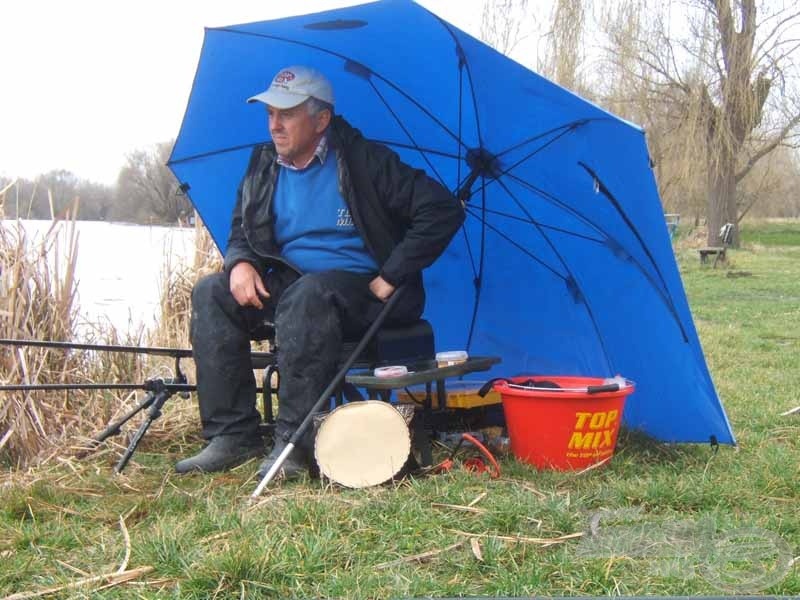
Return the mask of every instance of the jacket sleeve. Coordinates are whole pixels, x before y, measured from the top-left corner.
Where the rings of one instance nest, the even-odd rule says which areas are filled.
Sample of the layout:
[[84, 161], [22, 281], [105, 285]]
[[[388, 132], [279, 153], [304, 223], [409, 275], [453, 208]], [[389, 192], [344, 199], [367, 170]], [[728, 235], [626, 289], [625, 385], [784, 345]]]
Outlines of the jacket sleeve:
[[245, 183], [250, 174], [253, 163], [256, 159], [256, 153], [260, 150], [256, 148], [253, 153], [248, 169], [241, 181], [237, 193], [237, 200], [232, 215], [231, 224], [227, 246], [224, 258], [224, 269], [226, 273], [230, 274], [231, 269], [240, 262], [249, 262], [262, 274], [266, 266], [250, 246], [243, 229], [242, 199]]
[[383, 265], [380, 274], [387, 281], [395, 286], [403, 283], [406, 279], [432, 264], [443, 252], [464, 221], [465, 215], [462, 204], [444, 187], [421, 170], [413, 168], [401, 161], [396, 153], [383, 146], [372, 145], [371, 160], [375, 161], [374, 168], [376, 190], [388, 204], [389, 212], [404, 225], [405, 233]]

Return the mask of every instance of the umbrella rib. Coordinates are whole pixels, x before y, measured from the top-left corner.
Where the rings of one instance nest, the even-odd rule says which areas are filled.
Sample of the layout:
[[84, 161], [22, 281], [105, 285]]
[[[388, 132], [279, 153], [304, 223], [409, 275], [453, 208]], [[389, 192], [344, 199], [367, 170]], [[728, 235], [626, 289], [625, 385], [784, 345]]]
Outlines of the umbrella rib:
[[463, 224], [461, 228], [463, 234], [467, 250], [469, 256], [473, 274], [473, 279], [476, 279], [478, 271], [475, 263], [475, 259], [470, 244], [468, 234]]
[[[540, 133], [516, 144], [497, 154], [496, 157], [499, 158], [519, 148], [561, 130], [559, 137], [565, 133], [572, 131], [584, 125], [593, 120], [601, 120], [596, 118], [592, 119], [588, 118], [584, 118], [560, 125], [549, 130]], [[535, 152], [539, 152], [538, 148]], [[527, 156], [523, 161], [527, 160]]]
[[277, 36], [259, 33], [242, 31], [228, 27], [220, 27], [216, 28], [209, 28], [210, 31], [216, 31], [261, 38], [303, 46], [333, 56], [362, 67], [404, 97], [426, 115], [449, 135], [459, 143], [462, 143], [451, 130], [429, 110], [418, 101], [404, 91], [398, 86], [372, 69], [345, 55], [319, 46], [314, 44]]
[[[440, 23], [448, 33], [452, 39], [456, 48], [456, 53], [459, 59], [459, 68], [466, 68], [467, 74], [468, 84], [471, 96], [477, 136], [479, 148], [483, 148], [482, 130], [481, 126], [477, 100], [470, 66], [467, 60], [466, 54], [457, 36], [453, 30], [453, 26], [447, 21], [424, 7], [420, 7], [424, 10]], [[461, 123], [461, 95], [463, 87], [460, 73], [459, 84], [459, 127]], [[461, 148], [463, 143], [459, 136], [458, 142]]]
[[389, 146], [420, 151], [421, 152], [448, 158], [460, 160], [460, 156], [451, 153], [411, 144], [394, 141], [390, 141], [373, 138], [369, 138], [374, 142]]
[[616, 198], [593, 170], [583, 162], [579, 161], [579, 165], [585, 169], [594, 180], [598, 186], [598, 190], [609, 200], [624, 222], [634, 235], [653, 266], [663, 287], [666, 292], [665, 300], [683, 335], [684, 341], [688, 342], [688, 337], [680, 320], [663, 276], [652, 254], [646, 245], [641, 235]]
[[521, 164], [527, 161], [550, 145], [554, 143], [561, 138], [572, 131], [578, 126], [575, 125], [571, 126], [565, 125], [559, 134], [531, 152], [507, 168], [499, 172], [495, 178], [487, 183], [484, 178], [481, 188], [482, 189], [496, 180], [505, 175], [511, 176], [510, 174], [512, 170]]
[[169, 166], [193, 160], [230, 152], [234, 152], [246, 148], [253, 148], [266, 142], [261, 141], [252, 143], [239, 145], [192, 155], [176, 159], [170, 159], [166, 165]]
[[535, 149], [530, 153], [508, 167], [502, 171], [499, 176], [505, 175], [511, 172], [514, 168], [527, 161], [546, 148], [577, 128], [577, 125], [562, 130], [559, 134], [552, 138], [542, 145]]
[[532, 218], [524, 218], [514, 215], [493, 209], [486, 209], [485, 212], [521, 222], [534, 224], [546, 229], [559, 232], [563, 234], [593, 242], [601, 245], [605, 245], [605, 241], [601, 239], [592, 237], [584, 234], [543, 223]]
[[[438, 21], [450, 35], [456, 47], [456, 53], [459, 59], [459, 99], [458, 106], [459, 110], [458, 123], [459, 129], [456, 141], [459, 149], [458, 160], [458, 170], [457, 181], [461, 180], [460, 174], [461, 170], [461, 150], [466, 147], [462, 139], [461, 128], [462, 124], [463, 90], [463, 69], [466, 68], [468, 81], [473, 104], [479, 148], [483, 148], [483, 143], [475, 91], [472, 81], [471, 71], [463, 49], [449, 23], [433, 13], [422, 7], [429, 14]], [[484, 253], [485, 231], [488, 224], [485, 219], [481, 219], [482, 224], [480, 257], [477, 274], [474, 258], [470, 247], [466, 229], [462, 226], [468, 251], [472, 265], [476, 286], [476, 294], [472, 322], [470, 326], [467, 344], [468, 349], [471, 342], [479, 304]], [[525, 249], [509, 239], [511, 243], [518, 246], [522, 251], [527, 253]], [[483, 207], [485, 210], [485, 192], [483, 196]], [[462, 182], [455, 189], [460, 189]], [[531, 255], [534, 260], [538, 260], [535, 256]], [[496, 232], [504, 237], [502, 233]]]
[[[483, 218], [481, 222], [480, 252], [477, 277], [474, 279], [475, 295], [475, 300], [473, 306], [473, 312], [467, 340], [467, 350], [470, 350], [472, 338], [475, 328], [480, 301], [484, 268], [486, 230], [487, 222]], [[486, 206], [486, 195], [484, 190], [482, 197], [481, 210], [485, 214]]]
[[459, 82], [458, 87], [459, 91], [458, 102], [458, 140], [457, 144], [458, 148], [457, 172], [456, 181], [461, 182], [462, 150], [462, 121], [463, 117], [462, 113], [463, 103], [463, 74], [464, 62], [459, 59]]
[[446, 188], [446, 184], [442, 176], [431, 162], [428, 157], [417, 143], [409, 130], [405, 126], [402, 121], [386, 100], [385, 98], [377, 88], [372, 80], [370, 78], [369, 83], [375, 93], [409, 139], [412, 145], [412, 148], [419, 152], [425, 161], [436, 176], [440, 183]]
[[530, 191], [540, 196], [553, 204], [557, 207], [571, 214], [582, 222], [596, 231], [600, 234], [608, 238], [613, 237], [601, 227], [587, 217], [568, 205], [563, 201], [542, 189], [522, 179], [519, 176], [509, 173], [505, 176], [515, 181]]
[[[268, 140], [261, 140], [252, 143], [229, 147], [169, 160], [167, 164], [172, 165], [197, 159], [236, 151], [247, 148], [252, 148], [270, 141]], [[371, 140], [384, 145], [416, 150], [422, 153], [426, 153], [453, 159], [458, 159], [458, 156], [450, 153], [428, 148], [400, 142], [375, 139], [371, 138]]]
[[605, 344], [589, 300], [580, 288], [577, 278], [570, 268], [566, 261], [547, 234], [543, 231], [541, 227], [533, 218], [524, 205], [512, 192], [502, 180], [498, 180], [499, 184], [514, 201], [527, 217], [548, 245], [568, 274], [570, 279], [574, 284], [578, 291], [596, 332], [610, 371], [614, 371], [609, 352]]
[[[507, 174], [507, 177], [512, 179], [524, 187], [560, 208], [568, 212], [609, 240], [614, 242], [621, 248], [623, 248], [619, 241], [611, 234], [584, 215], [580, 213], [556, 197], [527, 182], [512, 174]], [[684, 328], [678, 316], [671, 298], [666, 290], [666, 286], [662, 277], [661, 282], [664, 289], [654, 280], [652, 276], [638, 259], [628, 253], [628, 255], [633, 263], [653, 287], [666, 305], [668, 309], [675, 319], [685, 341], [688, 341]]]
[[467, 213], [481, 221], [485, 226], [510, 243], [522, 252], [549, 271], [555, 276], [566, 282], [567, 281], [567, 277], [560, 273], [538, 257], [529, 250], [514, 240], [502, 231], [481, 217], [478, 211], [468, 206], [466, 208]]

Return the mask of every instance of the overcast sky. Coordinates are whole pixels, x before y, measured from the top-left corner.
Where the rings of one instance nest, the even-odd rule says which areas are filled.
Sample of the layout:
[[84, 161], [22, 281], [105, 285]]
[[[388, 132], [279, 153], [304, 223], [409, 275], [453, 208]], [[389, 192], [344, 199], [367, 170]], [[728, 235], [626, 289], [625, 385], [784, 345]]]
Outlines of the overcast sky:
[[[128, 151], [173, 138], [177, 135], [200, 51], [204, 26], [221, 26], [307, 13], [361, 3], [343, 0], [139, 0], [133, 3], [104, 0], [0, 0], [0, 175], [31, 177], [59, 167], [73, 172], [80, 177], [104, 183], [113, 183]], [[482, 0], [424, 0], [420, 3], [474, 36], [478, 33]]]

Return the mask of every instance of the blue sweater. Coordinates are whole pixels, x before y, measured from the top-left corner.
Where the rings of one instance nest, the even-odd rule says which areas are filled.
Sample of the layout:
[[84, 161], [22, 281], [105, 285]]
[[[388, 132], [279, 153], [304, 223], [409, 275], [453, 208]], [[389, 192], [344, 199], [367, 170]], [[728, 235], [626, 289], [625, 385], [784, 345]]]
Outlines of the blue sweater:
[[315, 159], [307, 168], [298, 171], [280, 167], [273, 204], [275, 219], [275, 236], [283, 257], [307, 273], [329, 270], [343, 270], [360, 273], [378, 273], [378, 266], [366, 249], [363, 241], [354, 224], [344, 199], [339, 192], [335, 152], [329, 151], [324, 164]]

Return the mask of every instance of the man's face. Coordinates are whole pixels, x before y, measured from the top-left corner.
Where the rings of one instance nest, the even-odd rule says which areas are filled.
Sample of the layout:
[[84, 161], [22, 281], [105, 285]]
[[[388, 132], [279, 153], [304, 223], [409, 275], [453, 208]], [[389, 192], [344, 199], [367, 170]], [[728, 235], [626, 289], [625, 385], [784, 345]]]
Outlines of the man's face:
[[296, 166], [300, 166], [309, 160], [313, 154], [321, 136], [330, 120], [330, 113], [326, 109], [313, 116], [309, 114], [306, 102], [295, 107], [288, 109], [279, 109], [271, 106], [267, 107], [269, 130], [279, 155]]

